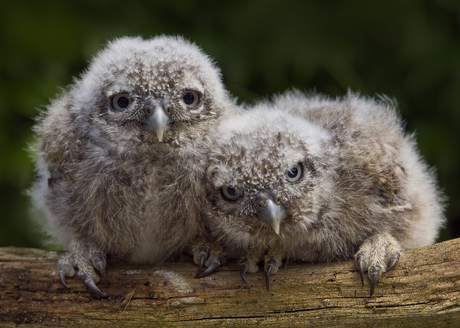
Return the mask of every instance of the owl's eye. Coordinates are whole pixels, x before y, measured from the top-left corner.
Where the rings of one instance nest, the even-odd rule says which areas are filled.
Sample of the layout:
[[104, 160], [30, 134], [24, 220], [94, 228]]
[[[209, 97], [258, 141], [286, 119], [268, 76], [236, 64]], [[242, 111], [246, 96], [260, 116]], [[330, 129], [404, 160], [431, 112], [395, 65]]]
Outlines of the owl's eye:
[[182, 101], [186, 104], [187, 107], [192, 108], [196, 108], [200, 106], [201, 104], [200, 98], [200, 94], [196, 91], [190, 90], [186, 90], [182, 97]]
[[234, 201], [241, 197], [242, 193], [237, 189], [232, 186], [228, 186], [226, 187], [222, 187], [221, 190], [222, 195], [224, 199], [230, 201]]
[[118, 94], [112, 97], [110, 104], [112, 109], [116, 111], [123, 111], [130, 105], [131, 101], [131, 100], [128, 94], [124, 93], [120, 94]]
[[301, 164], [299, 163], [295, 165], [290, 169], [286, 172], [288, 182], [295, 182], [299, 181], [302, 177], [302, 173], [303, 173]]

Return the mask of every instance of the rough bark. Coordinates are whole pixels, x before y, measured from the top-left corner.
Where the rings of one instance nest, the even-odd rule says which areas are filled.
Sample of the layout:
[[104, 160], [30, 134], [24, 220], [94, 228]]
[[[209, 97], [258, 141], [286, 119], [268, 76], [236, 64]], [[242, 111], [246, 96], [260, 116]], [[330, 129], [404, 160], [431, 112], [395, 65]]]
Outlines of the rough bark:
[[56, 261], [61, 254], [34, 249], [0, 248], [0, 327], [12, 327], [30, 324], [38, 326], [110, 326], [114, 327], [147, 326], [247, 326], [264, 325], [285, 327], [300, 326], [373, 327], [460, 327], [460, 251], [460, 238], [426, 247], [405, 252], [394, 269], [382, 276], [373, 297], [369, 297], [369, 284], [367, 279], [363, 288], [353, 261], [322, 264], [295, 263], [282, 268], [271, 280], [271, 290], [266, 291], [263, 271], [247, 275], [249, 285], [244, 284], [239, 275], [238, 263], [230, 263], [219, 268], [217, 272], [203, 279], [195, 279], [196, 266], [190, 262], [170, 263], [154, 266], [130, 266], [115, 260], [108, 261], [108, 274], [111, 284], [99, 283], [100, 289], [111, 296], [104, 299], [89, 291], [78, 277], [67, 279], [69, 290], [60, 283], [56, 270]]

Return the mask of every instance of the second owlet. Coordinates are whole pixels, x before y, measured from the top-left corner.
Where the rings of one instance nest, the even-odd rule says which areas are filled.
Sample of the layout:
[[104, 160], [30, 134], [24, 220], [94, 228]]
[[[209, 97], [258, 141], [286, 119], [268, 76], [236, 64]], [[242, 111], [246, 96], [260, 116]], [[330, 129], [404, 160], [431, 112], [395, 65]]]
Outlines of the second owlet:
[[65, 286], [65, 276], [73, 276], [77, 267], [79, 276], [95, 293], [105, 296], [95, 285], [99, 279], [96, 268], [107, 282], [105, 254], [117, 256], [134, 263], [153, 263], [164, 260], [185, 246], [200, 230], [194, 195], [203, 194], [196, 189], [201, 188], [197, 181], [203, 176], [199, 163], [204, 160], [200, 152], [200, 143], [209, 129], [232, 102], [222, 84], [220, 72], [209, 58], [196, 46], [181, 38], [160, 36], [149, 40], [138, 38], [122, 38], [112, 42], [95, 57], [88, 69], [64, 94], [50, 105], [36, 128], [39, 138], [37, 147], [39, 180], [31, 191], [36, 204], [47, 213], [49, 234], [69, 250], [66, 256], [59, 260], [59, 275]]
[[318, 262], [334, 261], [355, 258], [363, 283], [366, 270], [371, 282], [371, 296], [381, 275], [397, 263], [401, 251], [434, 243], [444, 220], [442, 198], [437, 186], [435, 175], [419, 157], [413, 137], [405, 134], [402, 121], [397, 114], [394, 103], [386, 99], [378, 100], [367, 99], [351, 94], [342, 99], [334, 100], [320, 96], [307, 96], [299, 92], [290, 92], [269, 103], [264, 103], [226, 120], [219, 126], [217, 136], [209, 155], [208, 183], [209, 205], [207, 210], [208, 226], [221, 245], [227, 258], [241, 258], [241, 276], [245, 282], [245, 272], [257, 272], [257, 262], [264, 261], [268, 288], [270, 275], [276, 272], [284, 259]]

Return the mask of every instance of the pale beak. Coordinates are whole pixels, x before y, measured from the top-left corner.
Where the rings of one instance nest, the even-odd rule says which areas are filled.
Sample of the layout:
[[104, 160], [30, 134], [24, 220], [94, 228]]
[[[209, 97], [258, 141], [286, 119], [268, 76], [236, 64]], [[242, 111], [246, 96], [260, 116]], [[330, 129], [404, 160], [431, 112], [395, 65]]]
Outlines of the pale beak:
[[271, 199], [267, 199], [264, 207], [258, 210], [258, 219], [268, 224], [273, 228], [275, 233], [279, 235], [280, 229], [280, 224], [284, 216], [285, 212], [285, 207], [281, 204], [275, 204]]
[[154, 113], [145, 120], [143, 125], [145, 130], [152, 133], [156, 133], [157, 138], [159, 142], [162, 142], [163, 137], [166, 130], [167, 130], [168, 126], [171, 121], [169, 117], [165, 113], [162, 107], [158, 106], [154, 109]]

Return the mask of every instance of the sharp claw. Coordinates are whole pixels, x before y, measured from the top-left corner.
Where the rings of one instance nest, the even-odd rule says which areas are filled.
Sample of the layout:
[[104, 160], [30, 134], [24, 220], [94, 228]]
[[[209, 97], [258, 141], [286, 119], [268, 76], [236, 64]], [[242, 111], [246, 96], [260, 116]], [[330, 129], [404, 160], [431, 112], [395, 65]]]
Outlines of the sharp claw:
[[207, 276], [213, 272], [216, 268], [220, 266], [222, 259], [223, 259], [221, 255], [217, 254], [219, 255], [215, 255], [210, 264], [207, 270], [198, 276], [198, 278], [202, 278]]
[[[89, 275], [82, 271], [80, 271], [79, 270], [78, 275], [91, 290], [97, 294], [102, 297], [108, 297], [108, 295], [102, 292], [97, 288], [93, 277]], [[97, 279], [98, 279], [97, 275], [96, 278]]]
[[206, 258], [206, 254], [202, 253], [200, 255], [200, 262], [197, 272], [195, 276], [195, 278], [199, 278], [203, 268]]
[[362, 254], [358, 254], [356, 261], [356, 265], [359, 271], [362, 284], [363, 287], [364, 285], [364, 256]]
[[70, 288], [66, 283], [65, 280], [65, 275], [61, 270], [59, 273], [59, 277], [61, 281], [61, 282], [65, 287]]
[[369, 271], [369, 276], [371, 285], [370, 292], [370, 297], [372, 297], [375, 288], [382, 274], [382, 269], [379, 267], [371, 267]]
[[390, 265], [386, 271], [384, 272], [386, 273], [390, 271], [397, 263], [399, 261], [400, 255], [399, 253], [396, 253], [392, 255], [390, 259], [391, 260]]
[[266, 287], [268, 291], [269, 289], [269, 279], [272, 272], [276, 264], [276, 260], [272, 258], [272, 259], [269, 260], [267, 264], [266, 281]]
[[101, 275], [106, 283], [109, 284], [111, 283], [108, 280], [105, 269], [105, 262], [101, 254], [99, 254], [94, 256], [92, 262], [94, 266], [101, 274]]
[[100, 291], [97, 287], [92, 279], [89, 279], [85, 281], [85, 283], [92, 291], [96, 293], [100, 296], [105, 298], [109, 296], [108, 295]]
[[208, 256], [208, 247], [205, 246], [205, 245], [201, 245], [196, 249], [199, 251], [200, 261], [197, 273], [196, 272], [195, 278], [200, 278], [200, 275], [204, 266], [205, 261]]
[[248, 260], [246, 259], [241, 265], [240, 270], [240, 274], [243, 281], [247, 284], [248, 284], [248, 283], [245, 277], [245, 274], [248, 269]]

